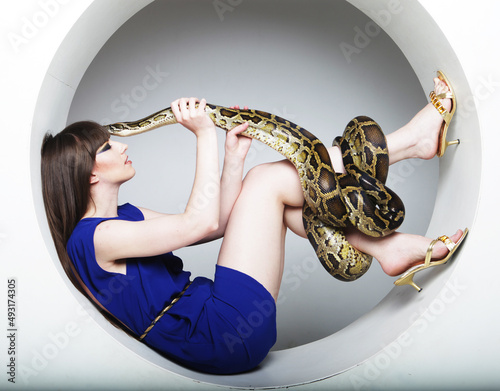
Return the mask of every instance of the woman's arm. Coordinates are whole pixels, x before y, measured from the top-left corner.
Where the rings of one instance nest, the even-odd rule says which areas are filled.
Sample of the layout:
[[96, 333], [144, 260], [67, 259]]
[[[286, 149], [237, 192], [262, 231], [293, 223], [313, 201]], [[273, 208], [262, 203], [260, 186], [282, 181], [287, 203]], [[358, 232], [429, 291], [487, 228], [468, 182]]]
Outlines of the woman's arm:
[[239, 135], [248, 128], [248, 122], [234, 128], [226, 134], [225, 150], [223, 170], [221, 178], [221, 200], [219, 222], [219, 228], [196, 244], [203, 243], [220, 238], [224, 235], [228, 220], [234, 205], [241, 191], [244, 166], [245, 159], [251, 144], [252, 139]]
[[193, 187], [184, 213], [185, 217], [193, 220], [198, 224], [211, 228], [217, 229], [219, 221], [220, 195], [219, 163], [217, 139], [215, 127], [212, 121], [205, 112], [206, 101], [204, 99], [199, 103], [199, 107], [195, 108], [196, 100], [191, 98], [187, 107], [184, 99], [179, 100], [179, 104], [173, 102], [171, 107], [176, 117], [177, 121], [195, 134], [197, 138], [196, 171]]
[[199, 108], [194, 107], [198, 100], [192, 98], [173, 101], [171, 106], [178, 122], [194, 133], [197, 139], [196, 172], [191, 194], [184, 212], [176, 215], [160, 214], [144, 210], [146, 219], [139, 222], [132, 222], [120, 220], [108, 220], [98, 225], [94, 238], [97, 259], [105, 270], [106, 263], [112, 264], [117, 260], [125, 258], [157, 255], [181, 248], [198, 241], [217, 230], [219, 225], [220, 205], [220, 188], [218, 150], [215, 126], [205, 112], [206, 100], [199, 101]]

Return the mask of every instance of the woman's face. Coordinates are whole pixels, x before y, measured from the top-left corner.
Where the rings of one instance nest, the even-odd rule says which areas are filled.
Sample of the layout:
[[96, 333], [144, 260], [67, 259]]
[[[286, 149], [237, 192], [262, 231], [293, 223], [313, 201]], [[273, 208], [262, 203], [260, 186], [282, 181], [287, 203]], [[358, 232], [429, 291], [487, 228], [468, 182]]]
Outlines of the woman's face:
[[109, 140], [96, 151], [96, 162], [94, 166], [93, 174], [97, 175], [99, 182], [110, 184], [117, 184], [119, 185], [131, 179], [135, 174], [135, 170], [132, 165], [132, 161], [128, 160], [128, 157], [125, 153], [128, 147], [127, 145], [113, 140]]

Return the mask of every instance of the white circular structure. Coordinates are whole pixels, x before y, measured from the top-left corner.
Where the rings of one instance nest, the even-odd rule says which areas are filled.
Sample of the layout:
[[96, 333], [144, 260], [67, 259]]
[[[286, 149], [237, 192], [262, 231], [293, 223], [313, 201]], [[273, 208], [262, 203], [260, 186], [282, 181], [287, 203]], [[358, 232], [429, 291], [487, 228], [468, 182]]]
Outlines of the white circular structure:
[[[371, 19], [347, 2], [309, 1], [307, 10], [302, 0], [287, 0], [285, 10], [282, 3], [254, 0], [220, 18], [211, 2], [197, 1], [194, 13], [191, 2], [155, 1], [131, 17], [106, 42], [87, 69], [74, 94], [66, 123], [89, 119], [105, 123], [137, 119], [163, 108], [178, 94], [196, 94], [222, 105], [244, 102], [251, 107], [284, 116], [312, 132], [328, 145], [352, 117], [363, 113], [375, 118], [387, 134], [407, 122], [428, 99], [410, 65], [395, 43]], [[324, 338], [344, 328], [377, 305], [393, 287], [392, 283], [376, 261], [362, 280], [352, 284], [339, 282], [324, 271], [308, 241], [291, 233], [286, 238], [285, 254], [286, 260], [277, 306], [278, 339], [272, 350], [288, 349]], [[137, 170], [134, 179], [120, 190], [119, 203], [128, 202], [168, 213], [182, 212], [192, 186], [195, 160], [192, 135], [180, 126], [169, 126], [135, 137], [117, 139], [128, 144], [128, 154]], [[437, 191], [439, 163], [437, 158], [426, 162], [416, 159], [407, 160], [391, 167], [387, 185], [404, 200], [407, 213], [401, 232], [425, 233], [431, 219]], [[220, 240], [200, 246], [191, 246], [176, 251], [192, 274], [213, 278], [214, 264], [220, 249]], [[261, 143], [253, 142], [246, 159], [246, 170], [260, 163], [284, 158], [275, 151]], [[221, 130], [219, 139], [222, 162], [225, 136]], [[220, 42], [220, 50], [214, 50], [214, 42]], [[433, 80], [429, 78], [427, 88], [431, 88]], [[254, 15], [266, 14], [257, 21]], [[165, 23], [165, 15], [170, 15], [169, 23]], [[185, 21], [180, 15], [190, 15]]]
[[[499, 288], [494, 279], [498, 268], [496, 259], [486, 252], [494, 248], [493, 229], [500, 213], [494, 206], [494, 152], [499, 136], [492, 125], [500, 99], [498, 91], [500, 76], [494, 42], [498, 35], [493, 18], [499, 6], [493, 2], [476, 2], [474, 8], [467, 2], [408, 1], [403, 4], [392, 0], [354, 0], [349, 2], [378, 22], [404, 53], [422, 84], [426, 85], [437, 69], [444, 69], [452, 80], [458, 96], [458, 112], [450, 132], [461, 140], [460, 147], [448, 151], [440, 163], [439, 187], [434, 211], [427, 235], [433, 236], [466, 226], [472, 231], [451, 265], [420, 277], [426, 288], [419, 296], [409, 288], [393, 289], [376, 308], [344, 329], [322, 340], [294, 348], [271, 353], [262, 367], [251, 373], [223, 377], [206, 375], [187, 370], [168, 361], [104, 323], [92, 320], [93, 309], [73, 293], [53, 261], [56, 256], [44, 220], [39, 181], [39, 150], [45, 130], [64, 128], [73, 95], [87, 67], [110, 36], [129, 18], [152, 1], [147, 0], [130, 2], [88, 0], [74, 4], [59, 0], [42, 0], [2, 6], [2, 14], [11, 16], [3, 25], [7, 39], [4, 43], [8, 66], [3, 101], [6, 124], [2, 136], [3, 219], [0, 223], [2, 276], [14, 284], [16, 312], [9, 329], [10, 343], [3, 351], [15, 351], [14, 360], [7, 359], [16, 369], [12, 378], [25, 389], [59, 388], [138, 389], [204, 389], [223, 386], [245, 388], [278, 388], [295, 385], [303, 389], [361, 389], [365, 386], [400, 389], [409, 384], [421, 388], [483, 388], [500, 385], [496, 373], [499, 315], [494, 311], [488, 313], [489, 306], [494, 307]], [[475, 43], [484, 45], [482, 62], [476, 60]], [[240, 1], [220, 1], [227, 7], [237, 7]]]

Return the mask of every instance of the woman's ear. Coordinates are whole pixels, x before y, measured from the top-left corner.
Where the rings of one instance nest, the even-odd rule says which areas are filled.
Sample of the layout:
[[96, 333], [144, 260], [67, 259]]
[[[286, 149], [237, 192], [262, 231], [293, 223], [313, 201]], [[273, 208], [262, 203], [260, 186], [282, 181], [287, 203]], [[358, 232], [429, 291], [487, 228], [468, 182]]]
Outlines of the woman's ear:
[[95, 184], [99, 182], [99, 176], [98, 178], [97, 174], [92, 173], [90, 179], [90, 185]]

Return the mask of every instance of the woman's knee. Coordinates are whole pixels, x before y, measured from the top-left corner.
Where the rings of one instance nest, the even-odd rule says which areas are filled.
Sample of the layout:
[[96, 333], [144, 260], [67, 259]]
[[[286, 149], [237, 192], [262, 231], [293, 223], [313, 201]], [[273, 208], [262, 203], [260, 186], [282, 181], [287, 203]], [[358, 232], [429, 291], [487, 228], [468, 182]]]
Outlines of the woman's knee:
[[248, 172], [245, 178], [246, 181], [264, 184], [273, 184], [282, 181], [289, 182], [295, 180], [298, 182], [298, 175], [294, 166], [286, 160], [260, 164], [254, 167]]
[[264, 187], [270, 183], [272, 183], [272, 179], [275, 174], [274, 163], [264, 163], [251, 168], [245, 177], [244, 182], [253, 186]]
[[297, 171], [295, 167], [285, 159], [280, 161], [261, 164], [252, 168], [247, 174], [244, 181], [244, 188], [260, 191], [264, 191], [268, 194], [272, 193], [279, 197], [287, 204], [293, 206], [300, 206], [303, 202], [302, 189]]

